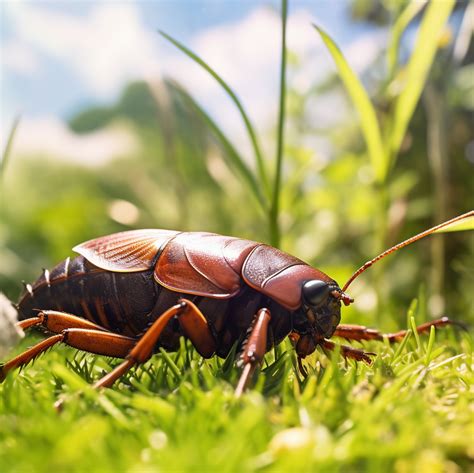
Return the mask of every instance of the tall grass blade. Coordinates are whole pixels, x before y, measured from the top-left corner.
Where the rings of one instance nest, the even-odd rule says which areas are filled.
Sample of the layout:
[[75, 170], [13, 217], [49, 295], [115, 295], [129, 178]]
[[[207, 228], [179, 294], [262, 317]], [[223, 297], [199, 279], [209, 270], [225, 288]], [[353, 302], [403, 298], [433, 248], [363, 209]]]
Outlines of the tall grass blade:
[[402, 341], [399, 343], [397, 348], [392, 358], [392, 363], [394, 363], [399, 360], [398, 359], [398, 358], [403, 351], [408, 341], [411, 337], [413, 333], [411, 329], [408, 329]]
[[393, 121], [389, 136], [389, 145], [388, 156], [392, 158], [391, 166], [400, 149], [410, 121], [423, 89], [438, 47], [438, 41], [455, 3], [455, 0], [434, 0], [429, 3], [420, 26], [415, 45], [406, 69], [405, 87], [396, 101]]
[[427, 347], [425, 357], [425, 364], [428, 366], [431, 360], [431, 357], [435, 340], [435, 335], [436, 331], [435, 326], [431, 326], [430, 331], [430, 333]]
[[5, 173], [6, 167], [10, 156], [14, 138], [20, 121], [20, 116], [18, 115], [14, 120], [9, 134], [7, 140], [5, 147], [2, 154], [2, 158], [0, 162], [0, 180], [2, 180]]
[[263, 211], [266, 212], [268, 207], [267, 202], [262, 192], [261, 187], [248, 167], [243, 159], [222, 130], [210, 116], [200, 106], [188, 92], [175, 81], [169, 80], [167, 81], [194, 110], [197, 114], [209, 127], [213, 132], [222, 146], [224, 151], [223, 156], [230, 168], [239, 174], [246, 184], [261, 206]]
[[326, 32], [319, 26], [313, 25], [321, 37], [331, 55], [336, 65], [341, 79], [355, 107], [360, 118], [362, 131], [368, 150], [369, 155], [376, 179], [380, 182], [384, 182], [388, 169], [388, 158], [384, 150], [381, 132], [375, 109], [366, 91], [357, 76], [347, 62], [340, 49]]
[[226, 82], [203, 60], [197, 55], [181, 43], [163, 31], [158, 31], [161, 35], [198, 64], [210, 74], [221, 86], [235, 104], [242, 118], [253, 148], [254, 152], [257, 169], [259, 177], [266, 195], [269, 195], [269, 184], [259, 143], [253, 126], [242, 104], [236, 94]]
[[287, 0], [282, 0], [282, 15], [281, 13], [282, 29], [281, 58], [280, 69], [280, 83], [279, 106], [279, 111], [277, 137], [277, 143], [275, 176], [273, 186], [272, 205], [270, 215], [270, 230], [271, 244], [277, 248], [280, 243], [280, 230], [278, 221], [281, 189], [281, 174], [283, 158], [284, 138], [285, 109], [286, 89], [286, 33], [287, 13], [288, 9]]
[[426, 1], [420, 1], [418, 2], [410, 2], [397, 19], [392, 28], [389, 46], [387, 50], [387, 57], [389, 76], [393, 77], [398, 62], [399, 48], [401, 38], [407, 27], [426, 4]]
[[410, 318], [410, 323], [411, 329], [413, 332], [414, 337], [416, 341], [416, 344], [419, 351], [420, 349], [422, 346], [419, 334], [417, 328], [415, 320], [415, 317], [412, 315]]

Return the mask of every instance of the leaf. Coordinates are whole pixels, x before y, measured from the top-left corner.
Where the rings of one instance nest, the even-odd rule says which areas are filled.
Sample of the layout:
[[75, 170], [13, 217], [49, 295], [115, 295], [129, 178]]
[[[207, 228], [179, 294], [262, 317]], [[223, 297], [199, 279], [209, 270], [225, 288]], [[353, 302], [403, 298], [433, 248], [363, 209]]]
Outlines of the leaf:
[[221, 86], [234, 103], [236, 106], [242, 118], [253, 148], [259, 177], [266, 194], [267, 196], [269, 192], [269, 184], [264, 164], [262, 155], [255, 131], [251, 122], [242, 104], [232, 89], [208, 64], [197, 55], [181, 43], [163, 31], [159, 31], [160, 34], [198, 64], [210, 74]]
[[178, 92], [185, 101], [187, 101], [200, 117], [211, 129], [224, 149], [223, 157], [231, 169], [241, 177], [261, 206], [265, 212], [267, 208], [267, 202], [261, 191], [261, 187], [256, 180], [255, 177], [243, 159], [235, 148], [225, 134], [211, 117], [207, 114], [187, 91], [175, 81], [169, 80], [167, 82]]
[[474, 230], [474, 211], [471, 211], [463, 220], [454, 222], [445, 227], [441, 228], [434, 233], [453, 232], [470, 230]]
[[411, 119], [421, 94], [438, 47], [438, 40], [454, 5], [455, 0], [433, 0], [429, 4], [421, 22], [415, 45], [407, 66], [405, 86], [395, 103], [394, 116], [389, 136], [389, 145], [388, 156], [394, 157], [398, 154]]
[[387, 52], [387, 58], [390, 77], [393, 76], [397, 64], [400, 40], [405, 30], [410, 23], [426, 4], [425, 0], [417, 2], [410, 2], [397, 19], [391, 30], [391, 34], [390, 43]]
[[0, 162], [0, 179], [2, 179], [4, 175], [9, 156], [10, 156], [12, 146], [15, 134], [19, 124], [20, 116], [18, 115], [14, 120], [7, 140], [6, 145], [2, 154], [2, 159]]
[[357, 111], [361, 121], [361, 126], [363, 134], [368, 150], [369, 155], [376, 179], [380, 182], [384, 182], [388, 169], [388, 159], [384, 150], [380, 128], [374, 107], [366, 91], [358, 78], [347, 62], [339, 48], [325, 31], [317, 25], [313, 25], [320, 35], [332, 56], [335, 63], [338, 69], [339, 75]]

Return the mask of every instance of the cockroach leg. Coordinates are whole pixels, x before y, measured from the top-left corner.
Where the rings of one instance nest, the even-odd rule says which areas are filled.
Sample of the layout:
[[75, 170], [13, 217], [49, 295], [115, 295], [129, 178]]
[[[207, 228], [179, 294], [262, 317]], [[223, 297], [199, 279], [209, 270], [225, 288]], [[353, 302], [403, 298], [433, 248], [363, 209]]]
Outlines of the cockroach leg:
[[376, 356], [375, 353], [368, 352], [348, 346], [344, 345], [337, 345], [329, 340], [324, 339], [319, 343], [323, 349], [333, 351], [336, 347], [340, 347], [341, 354], [345, 358], [349, 358], [353, 359], [357, 361], [363, 361], [367, 363], [367, 364], [371, 364], [372, 362], [371, 356]]
[[24, 366], [57, 343], [64, 343], [72, 347], [98, 354], [104, 354], [108, 356], [124, 357], [135, 343], [135, 339], [108, 332], [105, 328], [84, 319], [64, 312], [45, 310], [38, 312], [37, 316], [19, 322], [18, 326], [24, 330], [36, 326], [42, 326], [47, 330], [56, 334], [42, 341], [5, 363], [0, 365], [0, 382], [4, 380], [9, 371]]
[[235, 391], [236, 397], [240, 397], [247, 386], [256, 368], [262, 360], [266, 351], [268, 326], [271, 318], [270, 312], [267, 308], [262, 308], [257, 313], [255, 322], [249, 337], [243, 349], [239, 364], [243, 364], [243, 370]]
[[[397, 332], [384, 334], [377, 330], [358, 325], [344, 324], [339, 324], [333, 335], [350, 340], [379, 340], [388, 339], [391, 343], [402, 341], [409, 330], [402, 330]], [[437, 327], [443, 327], [449, 325], [457, 325], [465, 329], [464, 324], [450, 320], [447, 316], [439, 319], [422, 324], [417, 327], [417, 332], [421, 334], [425, 333], [429, 333], [432, 326]]]
[[70, 328], [78, 328], [102, 331], [109, 331], [101, 326], [80, 317], [64, 312], [49, 310], [43, 310], [38, 312], [37, 316], [23, 320], [17, 323], [18, 327], [24, 330], [36, 326], [41, 326], [51, 332], [59, 334], [65, 329]]
[[303, 358], [301, 356], [297, 356], [297, 362], [299, 371], [301, 375], [305, 378], [308, 376], [308, 372], [307, 370], [302, 363]]
[[19, 368], [25, 365], [53, 346], [59, 343], [64, 343], [74, 348], [101, 355], [124, 358], [136, 342], [134, 339], [121, 335], [108, 332], [90, 329], [78, 328], [66, 328], [60, 333], [47, 338], [19, 355], [0, 366], [0, 383], [4, 380], [8, 372], [16, 368]]
[[130, 351], [126, 357], [125, 361], [119, 365], [111, 372], [95, 383], [94, 388], [109, 387], [119, 378], [133, 367], [134, 365], [141, 364], [147, 361], [153, 353], [158, 340], [167, 324], [174, 316], [178, 316], [178, 320], [183, 329], [199, 353], [206, 358], [211, 357], [215, 351], [216, 344], [208, 325], [203, 315], [197, 307], [190, 301], [186, 299], [180, 299], [178, 303], [160, 315]]
[[[461, 323], [452, 320], [447, 317], [442, 317], [442, 318], [421, 324], [416, 328], [418, 333], [423, 334], [429, 334], [432, 326], [437, 328], [444, 327], [450, 325], [455, 325], [465, 329], [467, 328]], [[391, 342], [401, 342], [406, 335], [409, 330], [402, 330], [394, 333], [384, 334], [383, 333], [383, 337], [388, 339]]]
[[153, 352], [158, 340], [169, 321], [175, 316], [179, 314], [184, 310], [187, 301], [182, 300], [167, 310], [158, 317], [125, 357], [125, 361], [119, 365], [94, 384], [94, 388], [111, 387], [117, 379], [118, 379], [131, 369], [135, 365], [144, 363], [149, 359]]
[[215, 353], [216, 347], [216, 342], [205, 317], [195, 304], [188, 300], [182, 299], [186, 304], [183, 310], [179, 315], [178, 318], [179, 323], [185, 334], [191, 341], [193, 345], [201, 356], [205, 358], [210, 358]]

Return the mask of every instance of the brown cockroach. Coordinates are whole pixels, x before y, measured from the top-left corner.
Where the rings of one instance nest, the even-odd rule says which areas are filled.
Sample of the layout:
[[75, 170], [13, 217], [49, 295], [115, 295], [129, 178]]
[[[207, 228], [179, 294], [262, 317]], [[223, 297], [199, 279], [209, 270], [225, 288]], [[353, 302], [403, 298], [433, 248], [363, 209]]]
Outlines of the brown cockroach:
[[[240, 364], [243, 368], [235, 393], [240, 396], [265, 353], [288, 336], [293, 340], [301, 371], [301, 359], [312, 353], [319, 346], [330, 351], [336, 346], [329, 340], [333, 335], [354, 340], [384, 339], [399, 341], [405, 336], [406, 331], [383, 335], [378, 331], [361, 326], [339, 324], [341, 304], [348, 305], [354, 300], [345, 292], [355, 278], [380, 259], [440, 229], [474, 215], [473, 210], [427, 230], [394, 246], [366, 263], [351, 276], [342, 289], [332, 278], [295, 257], [262, 243], [209, 233], [150, 229], [126, 231], [88, 241], [73, 248], [80, 255], [73, 259], [67, 258], [50, 271], [46, 270], [34, 284], [28, 284], [17, 306], [20, 317], [19, 328], [41, 326], [52, 335], [0, 366], [0, 380], [13, 369], [24, 365], [57, 343], [63, 343], [84, 351], [125, 359], [115, 369], [94, 384], [96, 388], [110, 386], [132, 367], [145, 362], [161, 347], [167, 350], [178, 350], [180, 336], [186, 336], [202, 356], [208, 358], [214, 355], [226, 357], [236, 342], [241, 346]], [[343, 356], [371, 363], [370, 353], [347, 346], [341, 346]], [[418, 326], [418, 332], [428, 332], [431, 326], [442, 326], [452, 323], [448, 318], [443, 318]]]

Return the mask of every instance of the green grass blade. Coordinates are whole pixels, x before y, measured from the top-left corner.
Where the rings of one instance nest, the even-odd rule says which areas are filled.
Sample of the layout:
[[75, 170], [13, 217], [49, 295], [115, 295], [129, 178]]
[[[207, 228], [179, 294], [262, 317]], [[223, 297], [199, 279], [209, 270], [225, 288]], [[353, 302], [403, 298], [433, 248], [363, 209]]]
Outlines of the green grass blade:
[[270, 214], [270, 230], [271, 244], [277, 248], [280, 243], [280, 231], [278, 219], [281, 189], [281, 174], [283, 158], [284, 138], [285, 109], [286, 89], [286, 33], [287, 13], [288, 9], [287, 0], [282, 0], [282, 15], [281, 13], [282, 29], [281, 60], [280, 69], [280, 83], [279, 106], [278, 128], [277, 135], [277, 143], [275, 176], [273, 186], [272, 204]]
[[173, 86], [180, 95], [195, 111], [198, 115], [209, 127], [213, 132], [222, 146], [224, 151], [223, 156], [230, 168], [236, 172], [244, 181], [260, 204], [265, 213], [268, 206], [259, 184], [243, 159], [222, 130], [210, 116], [202, 108], [187, 91], [176, 82], [169, 80], [168, 83]]
[[415, 320], [415, 318], [412, 314], [412, 316], [410, 316], [410, 325], [413, 332], [414, 338], [415, 336], [416, 343], [418, 350], [422, 347], [419, 333], [418, 332]]
[[2, 154], [2, 158], [0, 162], [0, 179], [4, 179], [3, 178], [8, 161], [11, 151], [13, 142], [20, 120], [19, 114], [14, 120], [4, 149]]
[[392, 28], [389, 46], [387, 50], [387, 57], [389, 73], [389, 77], [393, 77], [397, 65], [400, 41], [405, 30], [410, 23], [426, 4], [425, 0], [417, 2], [410, 2], [397, 19]]
[[431, 357], [435, 340], [435, 333], [436, 331], [435, 326], [431, 326], [430, 331], [427, 349], [426, 348], [425, 361], [426, 366], [428, 366], [431, 360]]
[[172, 372], [175, 376], [177, 380], [181, 379], [182, 375], [181, 371], [179, 369], [171, 357], [164, 349], [160, 347], [160, 352], [163, 357], [164, 362], [166, 363]]
[[403, 351], [408, 341], [411, 337], [413, 333], [411, 329], [408, 329], [403, 339], [399, 344], [392, 358], [392, 363], [396, 362]]
[[339, 48], [327, 33], [319, 26], [313, 25], [320, 35], [328, 50], [332, 56], [338, 70], [341, 79], [357, 111], [360, 118], [362, 131], [368, 150], [369, 155], [376, 179], [380, 182], [384, 182], [388, 169], [388, 159], [384, 150], [381, 132], [375, 109], [366, 91], [357, 76], [347, 62]]
[[415, 45], [407, 66], [405, 86], [395, 103], [394, 117], [389, 137], [389, 146], [388, 155], [394, 159], [399, 151], [410, 121], [421, 94], [438, 47], [438, 40], [455, 3], [455, 0], [433, 0], [428, 6], [422, 20]]
[[435, 233], [452, 232], [462, 231], [469, 230], [474, 230], [474, 210], [468, 213], [473, 214], [468, 216], [460, 221], [455, 222], [447, 226], [435, 231]]
[[253, 126], [242, 104], [236, 94], [224, 80], [203, 60], [197, 55], [181, 43], [163, 31], [158, 31], [161, 35], [198, 64], [210, 74], [221, 86], [235, 104], [241, 116], [253, 147], [258, 173], [264, 190], [267, 196], [269, 193], [269, 184], [263, 160], [263, 156], [261, 152], [257, 137]]

